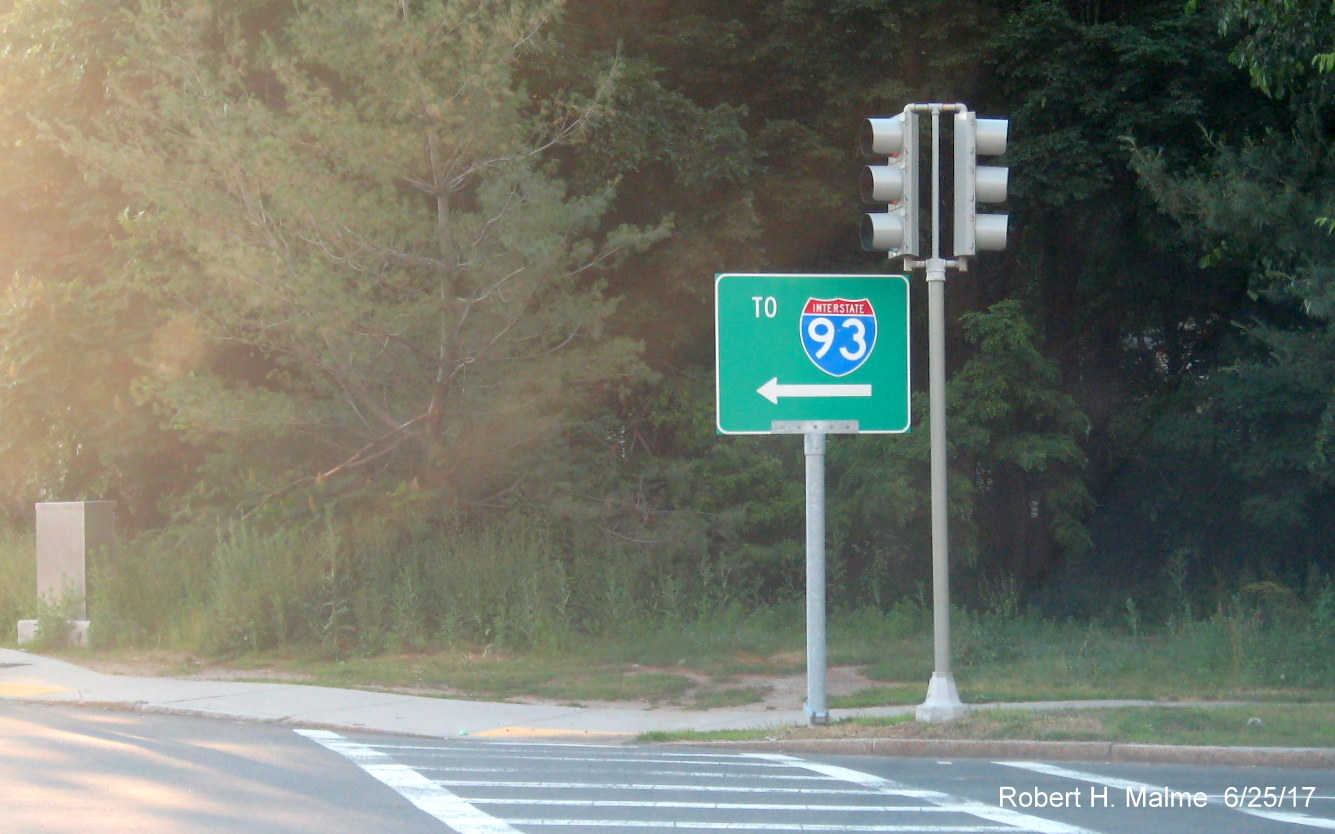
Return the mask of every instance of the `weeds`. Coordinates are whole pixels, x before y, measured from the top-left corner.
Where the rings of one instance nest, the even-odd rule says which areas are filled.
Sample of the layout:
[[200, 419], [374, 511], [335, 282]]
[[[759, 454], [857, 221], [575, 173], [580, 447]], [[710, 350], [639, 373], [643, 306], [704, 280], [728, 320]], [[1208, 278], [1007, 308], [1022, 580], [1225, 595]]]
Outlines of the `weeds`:
[[[163, 648], [226, 657], [268, 653], [324, 661], [357, 661], [372, 670], [382, 655], [471, 651], [502, 653], [551, 670], [548, 677], [498, 691], [537, 691], [548, 680], [686, 667], [704, 675], [797, 674], [804, 669], [804, 617], [800, 599], [756, 604], [719, 565], [707, 562], [676, 575], [655, 568], [637, 551], [558, 538], [536, 523], [477, 529], [337, 522], [327, 517], [290, 530], [235, 524], [207, 531], [185, 528], [132, 538], [112, 558], [94, 563], [90, 607], [95, 647]], [[1188, 553], [1170, 560], [1160, 596], [1111, 598], [1102, 617], [1055, 622], [1027, 609], [1014, 582], [1002, 576], [981, 593], [982, 609], [952, 612], [955, 673], [966, 701], [992, 701], [1082, 697], [1238, 697], [1281, 691], [1298, 698], [1335, 690], [1335, 578], [1314, 570], [1303, 585], [1253, 579], [1224, 596], [1193, 595]], [[865, 667], [865, 675], [887, 686], [859, 694], [857, 703], [912, 701], [904, 688], [923, 687], [932, 672], [932, 617], [925, 593], [877, 608], [832, 607], [828, 630], [830, 663]], [[0, 616], [14, 621], [40, 613], [34, 594], [32, 537], [0, 537]], [[625, 683], [652, 684], [651, 700], [669, 697], [676, 682], [641, 677]], [[456, 680], [503, 673], [482, 663], [450, 670]], [[592, 689], [630, 691], [601, 680]], [[720, 690], [717, 698], [749, 698]], [[560, 697], [593, 698], [574, 690]]]
[[0, 628], [6, 629], [12, 636], [15, 624], [21, 619], [33, 618], [37, 612], [35, 549], [33, 537], [29, 535], [20, 535], [0, 530]]
[[80, 618], [85, 606], [83, 596], [75, 591], [73, 583], [67, 580], [58, 599], [40, 597], [37, 601], [37, 632], [31, 647], [38, 651], [44, 651], [68, 647], [74, 644], [74, 621]]
[[10, 634], [16, 636], [15, 626], [20, 619], [35, 619], [37, 623], [36, 639], [31, 647], [37, 650], [48, 650], [70, 646], [72, 622], [83, 617], [85, 599], [75, 592], [72, 583], [67, 583], [58, 598], [40, 598], [36, 590], [36, 563], [34, 538], [30, 535], [19, 535], [9, 532], [0, 532], [0, 621]]

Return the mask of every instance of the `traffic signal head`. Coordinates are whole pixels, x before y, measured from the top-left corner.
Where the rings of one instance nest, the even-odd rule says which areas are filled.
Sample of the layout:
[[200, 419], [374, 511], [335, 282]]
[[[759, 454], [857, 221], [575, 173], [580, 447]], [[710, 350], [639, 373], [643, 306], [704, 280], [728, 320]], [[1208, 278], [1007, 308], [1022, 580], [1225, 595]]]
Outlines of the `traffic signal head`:
[[1004, 201], [1007, 195], [1008, 171], [1006, 167], [977, 165], [977, 157], [999, 155], [1006, 152], [1008, 121], [1003, 119], [979, 119], [970, 111], [956, 112], [954, 130], [954, 257], [971, 256], [980, 251], [998, 251], [1006, 248], [1008, 217], [1002, 214], [981, 214], [977, 212], [977, 203], [991, 204]]
[[918, 255], [918, 152], [919, 138], [917, 113], [907, 110], [894, 117], [865, 119], [861, 130], [861, 147], [864, 155], [889, 158], [884, 164], [869, 165], [863, 168], [860, 185], [863, 202], [888, 204], [886, 211], [865, 213], [862, 221], [861, 236], [862, 247], [868, 251], [887, 251], [893, 254]]

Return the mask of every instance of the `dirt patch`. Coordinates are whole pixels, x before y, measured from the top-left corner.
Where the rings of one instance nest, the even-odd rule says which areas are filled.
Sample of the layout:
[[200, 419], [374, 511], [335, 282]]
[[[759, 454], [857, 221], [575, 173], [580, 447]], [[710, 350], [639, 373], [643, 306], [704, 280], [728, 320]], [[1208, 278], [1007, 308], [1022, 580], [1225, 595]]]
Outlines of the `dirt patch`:
[[[800, 709], [804, 706], [807, 692], [807, 678], [804, 674], [780, 676], [745, 676], [739, 679], [741, 685], [767, 685], [771, 687], [769, 695], [757, 706], [761, 709], [780, 710], [791, 710]], [[880, 684], [867, 678], [862, 667], [846, 666], [837, 666], [827, 669], [826, 684], [827, 697], [848, 695]]]
[[265, 667], [242, 667], [208, 662], [186, 653], [155, 651], [140, 655], [108, 657], [91, 654], [66, 657], [71, 663], [105, 674], [138, 677], [163, 677], [186, 680], [278, 680], [292, 682], [311, 682], [316, 679], [312, 675]]
[[[626, 668], [627, 673], [660, 672], [689, 678], [694, 685], [671, 703], [648, 704], [641, 701], [583, 703], [588, 706], [616, 706], [642, 709], [648, 706], [687, 709], [710, 708], [712, 703], [723, 703], [727, 706], [711, 707], [747, 711], [789, 711], [802, 709], [806, 699], [807, 681], [805, 673], [780, 675], [754, 674], [731, 675], [721, 679], [684, 667], [633, 667]], [[71, 662], [105, 674], [140, 677], [165, 677], [188, 680], [269, 680], [316, 684], [317, 676], [277, 668], [233, 665], [208, 661], [186, 653], [153, 651], [140, 654], [111, 657], [88, 654], [68, 658]], [[835, 665], [827, 670], [826, 690], [829, 697], [849, 695], [864, 689], [885, 684], [868, 679], [861, 667]], [[435, 697], [470, 698], [473, 693], [443, 685], [399, 685], [389, 682], [380, 685], [364, 684], [360, 687], [404, 694]], [[567, 700], [515, 693], [503, 700], [530, 704], [563, 703]], [[740, 704], [721, 693], [749, 694], [760, 699]], [[482, 700], [497, 700], [495, 694]]]

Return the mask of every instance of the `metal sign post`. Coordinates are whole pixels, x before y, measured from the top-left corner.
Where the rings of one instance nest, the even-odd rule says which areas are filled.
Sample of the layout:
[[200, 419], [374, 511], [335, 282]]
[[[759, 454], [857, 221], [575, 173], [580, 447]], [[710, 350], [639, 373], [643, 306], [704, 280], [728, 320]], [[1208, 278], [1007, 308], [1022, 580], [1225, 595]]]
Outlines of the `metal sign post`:
[[798, 434], [803, 436], [806, 498], [806, 553], [807, 719], [813, 725], [829, 723], [827, 696], [825, 455], [828, 434], [897, 433], [909, 430], [909, 377], [908, 288], [905, 276], [733, 275], [719, 275], [716, 284], [716, 386], [718, 431], [724, 434]]
[[816, 725], [828, 724], [829, 717], [826, 694], [827, 662], [826, 626], [825, 513], [825, 462], [826, 434], [819, 432], [804, 433], [806, 500], [806, 619], [808, 683], [806, 709], [809, 724]]
[[827, 700], [826, 564], [826, 535], [825, 462], [827, 434], [858, 434], [859, 429], [857, 421], [776, 421], [772, 427], [772, 434], [802, 434], [804, 441], [805, 472], [806, 564], [806, 637], [807, 683], [806, 714], [810, 725], [828, 725], [829, 715]]

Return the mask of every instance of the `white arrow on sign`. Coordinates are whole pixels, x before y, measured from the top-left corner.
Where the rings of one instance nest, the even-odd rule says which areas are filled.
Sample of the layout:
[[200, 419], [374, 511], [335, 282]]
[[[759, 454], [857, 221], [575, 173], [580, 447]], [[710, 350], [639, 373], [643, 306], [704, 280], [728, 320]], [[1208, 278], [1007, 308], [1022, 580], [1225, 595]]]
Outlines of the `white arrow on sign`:
[[777, 404], [780, 398], [868, 397], [872, 397], [872, 386], [868, 384], [780, 384], [776, 376], [757, 389], [758, 393], [773, 404]]

